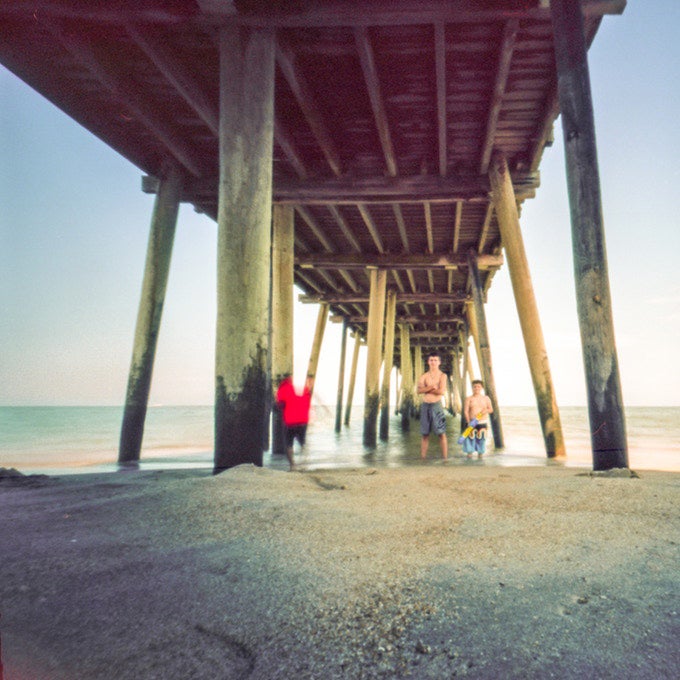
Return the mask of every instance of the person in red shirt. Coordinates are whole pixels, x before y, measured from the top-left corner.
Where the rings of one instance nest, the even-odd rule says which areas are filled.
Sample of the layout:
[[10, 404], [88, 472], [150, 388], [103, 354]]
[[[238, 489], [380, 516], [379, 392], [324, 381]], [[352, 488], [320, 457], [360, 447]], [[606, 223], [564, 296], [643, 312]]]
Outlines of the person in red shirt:
[[291, 375], [286, 375], [281, 382], [276, 393], [276, 401], [281, 410], [285, 433], [286, 454], [289, 462], [290, 470], [294, 470], [293, 446], [296, 438], [299, 442], [301, 447], [305, 445], [307, 427], [309, 420], [313, 381], [312, 377], [307, 377], [302, 393], [298, 394], [295, 390]]

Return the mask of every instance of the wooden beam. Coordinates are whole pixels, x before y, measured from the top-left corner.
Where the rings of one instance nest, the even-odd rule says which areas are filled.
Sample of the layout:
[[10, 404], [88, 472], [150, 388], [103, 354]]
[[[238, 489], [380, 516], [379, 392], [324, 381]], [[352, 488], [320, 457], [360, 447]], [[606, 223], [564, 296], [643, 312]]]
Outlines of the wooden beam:
[[408, 234], [401, 207], [398, 203], [394, 203], [392, 207], [397, 223], [399, 234], [401, 239], [404, 252], [410, 252]]
[[355, 252], [361, 252], [361, 246], [351, 230], [347, 221], [340, 211], [339, 206], [329, 205], [328, 209], [348, 241]]
[[292, 139], [288, 131], [279, 118], [275, 116], [274, 131], [274, 138], [286, 157], [293, 167], [299, 178], [303, 180], [307, 179], [308, 173], [303, 160]]
[[[203, 170], [193, 151], [167, 121], [160, 116], [156, 108], [142, 93], [135, 90], [122, 78], [113, 72], [104, 59], [99, 57], [87, 38], [83, 35], [76, 36], [63, 30], [58, 23], [46, 23], [47, 28], [70, 54], [76, 60], [125, 108], [143, 125], [178, 163], [196, 177], [200, 176]], [[212, 196], [216, 196], [216, 188]]]
[[182, 62], [178, 60], [168, 48], [158, 40], [151, 37], [149, 30], [143, 30], [129, 21], [125, 21], [125, 30], [133, 41], [154, 64], [169, 83], [173, 86], [186, 102], [203, 121], [216, 138], [219, 133], [219, 116], [216, 107], [211, 104], [205, 93], [201, 90], [193, 73], [189, 72]]
[[[449, 294], [433, 293], [397, 293], [397, 303], [417, 304], [440, 303], [461, 303], [469, 300], [469, 296], [463, 290]], [[333, 305], [351, 304], [360, 303], [366, 303], [370, 300], [368, 294], [338, 294], [332, 293], [321, 295], [299, 295], [298, 300], [303, 303], [307, 304], [311, 303], [316, 304], [323, 302]]]
[[362, 70], [366, 84], [380, 141], [385, 159], [388, 174], [393, 177], [398, 174], [397, 160], [391, 138], [390, 130], [381, 90], [379, 77], [368, 33], [367, 27], [359, 26], [354, 28], [355, 41], [359, 55]]
[[424, 209], [425, 223], [426, 229], [427, 251], [428, 253], [432, 254], [434, 250], [433, 228], [432, 223], [431, 207], [430, 203], [426, 201], [423, 205]]
[[480, 173], [487, 173], [495, 138], [498, 121], [505, 91], [517, 34], [519, 30], [519, 22], [516, 18], [507, 22], [504, 27], [502, 40], [499, 51], [499, 58], [495, 73], [496, 73], [490, 108], [487, 118], [486, 132], [481, 156]]
[[447, 157], [448, 155], [447, 144], [446, 87], [446, 56], [445, 25], [441, 22], [436, 22], [434, 26], [435, 36], [435, 63], [437, 107], [438, 150], [439, 166], [439, 175], [444, 178], [447, 174]]
[[[400, 254], [387, 253], [378, 255], [361, 253], [327, 253], [305, 253], [297, 255], [294, 263], [301, 268], [354, 269], [380, 268], [391, 269], [452, 269], [467, 268], [468, 264], [466, 255], [455, 255], [450, 253]], [[482, 271], [503, 266], [504, 259], [501, 254], [478, 255], [478, 266]]]
[[[377, 7], [373, 0], [357, 0], [349, 4], [341, 0], [326, 0], [313, 3], [279, 3], [275, 9], [265, 2], [262, 10], [239, 14], [234, 13], [234, 2], [210, 3], [210, 12], [204, 10], [207, 19], [211, 13], [217, 22], [226, 19], [246, 25], [298, 28], [326, 27], [411, 25], [432, 24], [437, 22], [452, 23], [477, 23], [502, 20], [549, 20], [549, 6], [543, 2], [521, 2], [509, 7], [489, 8], [489, 3], [482, 4], [480, 9], [475, 9], [469, 0], [392, 0]], [[583, 11], [588, 16], [623, 13], [627, 0], [583, 0]], [[4, 0], [24, 4], [29, 0]]]
[[[487, 202], [491, 189], [488, 176], [470, 175], [444, 178], [419, 175], [410, 177], [388, 178], [383, 176], [368, 178], [341, 178], [329, 179], [279, 178], [274, 188], [274, 202], [298, 205], [331, 205], [382, 204], [389, 203], [398, 208], [399, 202], [421, 204], [425, 202], [442, 204], [460, 203], [461, 207], [455, 210], [462, 210], [462, 203], [466, 201], [478, 203]], [[203, 200], [213, 200], [217, 193], [218, 178], [214, 177], [189, 178], [185, 183], [181, 200], [185, 202], [199, 202]], [[516, 171], [511, 174], [514, 189], [517, 199], [531, 195], [540, 185], [540, 172]], [[157, 180], [147, 175], [143, 188], [148, 193], [154, 193], [157, 186]], [[408, 240], [399, 231], [403, 242], [408, 247]], [[454, 253], [457, 249], [457, 238], [454, 232]]]
[[[384, 177], [340, 179], [319, 179], [303, 181], [293, 179], [279, 179], [274, 190], [274, 201], [307, 204], [395, 203], [400, 202], [422, 203], [426, 201], [440, 203], [452, 203], [460, 201], [487, 202], [490, 191], [488, 175], [471, 175], [446, 178], [418, 175], [394, 178]], [[540, 184], [540, 174], [536, 172], [526, 172], [516, 171], [512, 176], [515, 193], [520, 198], [529, 196]], [[191, 183], [186, 189], [197, 193], [210, 192], [211, 187], [209, 183]]]
[[[432, 315], [428, 315], [398, 314], [395, 318], [396, 323], [421, 324], [435, 323], [442, 326], [457, 326], [464, 322], [464, 318], [458, 315], [446, 316], [439, 316], [433, 319]], [[349, 316], [331, 316], [330, 321], [336, 323], [342, 322], [345, 318], [349, 323], [358, 324], [365, 324], [369, 318], [365, 315], [351, 315]]]
[[296, 66], [294, 53], [290, 46], [279, 40], [277, 47], [276, 60], [298, 103], [319, 145], [322, 152], [335, 176], [340, 176], [342, 172], [341, 161], [331, 134], [327, 127], [320, 109], [315, 100], [303, 76]]
[[494, 211], [494, 207], [493, 202], [489, 202], [480, 234], [478, 242], [477, 251], [478, 255], [481, 255], [484, 249]]
[[[538, 119], [542, 121], [536, 133], [533, 137], [534, 141], [529, 153], [529, 158], [528, 169], [531, 171], [537, 171], [541, 161], [543, 153], [546, 147], [551, 145], [553, 140], [553, 125], [560, 111], [560, 107], [557, 83], [555, 81], [547, 97], [542, 116]], [[592, 20], [586, 36], [586, 43], [590, 48], [601, 22], [601, 17]]]
[[133, 0], [119, 0], [115, 2], [96, 3], [92, 2], [75, 2], [71, 0], [42, 0], [38, 3], [33, 0], [3, 0], [0, 4], [0, 15], [15, 15], [34, 17], [36, 12], [39, 12], [40, 18], [51, 17], [120, 25], [122, 18], [141, 23], [163, 25], [174, 25], [194, 19], [197, 13], [191, 3], [166, 2], [168, 0], [147, 0], [140, 2]]
[[372, 238], [379, 253], [384, 253], [384, 245], [383, 245], [379, 230], [372, 217], [367, 207], [363, 203], [359, 203], [357, 207]]

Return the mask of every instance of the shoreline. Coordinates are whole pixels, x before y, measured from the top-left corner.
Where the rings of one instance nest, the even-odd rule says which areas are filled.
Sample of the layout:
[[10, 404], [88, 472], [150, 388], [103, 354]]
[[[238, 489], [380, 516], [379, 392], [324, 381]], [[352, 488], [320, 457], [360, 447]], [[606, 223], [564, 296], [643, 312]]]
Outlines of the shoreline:
[[24, 677], [53, 680], [186, 677], [199, 678], [435, 678], [461, 676], [480, 678], [672, 678], [680, 664], [677, 646], [679, 601], [677, 570], [680, 529], [677, 507], [680, 473], [640, 470], [638, 478], [611, 477], [560, 466], [426, 466], [324, 470], [294, 473], [242, 465], [213, 477], [210, 470], [192, 469], [40, 476], [0, 482], [4, 519], [0, 531], [4, 555], [0, 568], [2, 659], [7, 680]]

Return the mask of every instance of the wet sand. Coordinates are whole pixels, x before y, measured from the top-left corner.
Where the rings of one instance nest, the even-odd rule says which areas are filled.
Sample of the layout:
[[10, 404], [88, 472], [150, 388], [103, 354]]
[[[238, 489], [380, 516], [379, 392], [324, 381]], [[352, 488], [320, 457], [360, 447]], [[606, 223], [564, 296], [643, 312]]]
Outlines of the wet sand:
[[145, 471], [51, 477], [26, 475], [0, 479], [0, 566], [1, 638], [5, 680], [304, 678], [637, 678], [677, 678], [680, 667], [678, 569], [680, 562], [680, 473], [641, 471], [639, 478], [594, 475], [560, 466], [507, 467], [459, 466], [440, 463], [408, 468], [291, 472], [242, 466], [213, 477], [207, 470]]

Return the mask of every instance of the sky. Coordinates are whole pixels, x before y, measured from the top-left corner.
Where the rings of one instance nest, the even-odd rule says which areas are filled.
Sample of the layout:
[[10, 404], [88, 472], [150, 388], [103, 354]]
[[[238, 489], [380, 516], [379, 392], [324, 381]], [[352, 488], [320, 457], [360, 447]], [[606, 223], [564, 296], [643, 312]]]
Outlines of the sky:
[[[141, 172], [0, 66], [0, 405], [120, 405], [124, 402], [154, 197], [141, 193]], [[609, 275], [623, 399], [625, 406], [680, 406], [680, 273], [679, 160], [680, 156], [680, 3], [676, 0], [630, 1], [623, 15], [605, 17], [589, 53]], [[153, 405], [213, 404], [216, 297], [216, 223], [181, 205], [149, 403]], [[557, 121], [554, 146], [546, 150], [541, 166], [541, 185], [535, 198], [524, 202], [521, 225], [558, 403], [562, 406], [587, 404], [575, 295], [570, 225], [561, 128]], [[497, 397], [500, 405], [534, 405], [535, 397], [506, 266], [494, 277], [486, 310]], [[337, 391], [340, 324], [327, 324], [314, 396], [320, 401], [334, 405]], [[318, 307], [295, 304], [295, 373], [298, 381], [306, 369]], [[363, 402], [363, 351], [353, 403]]]

